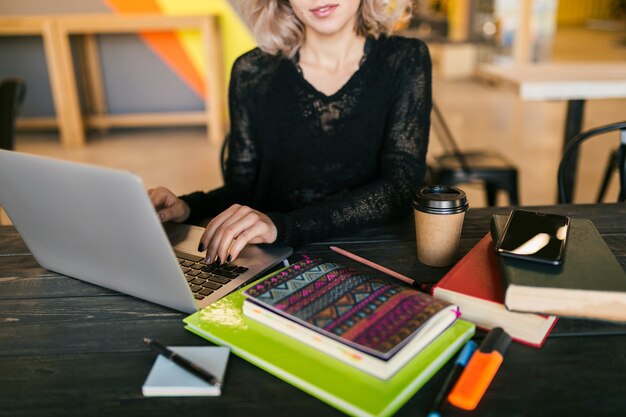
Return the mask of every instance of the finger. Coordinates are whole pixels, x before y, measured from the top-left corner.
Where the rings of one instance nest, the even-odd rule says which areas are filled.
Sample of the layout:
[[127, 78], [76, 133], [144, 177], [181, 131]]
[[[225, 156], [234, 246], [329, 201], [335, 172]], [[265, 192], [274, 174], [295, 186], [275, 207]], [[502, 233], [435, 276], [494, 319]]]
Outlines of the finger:
[[237, 204], [235, 204], [213, 218], [208, 224], [200, 239], [199, 246], [199, 251], [207, 250], [206, 258], [206, 262], [209, 263], [215, 259], [217, 250], [217, 243], [210, 245], [213, 241], [216, 230], [226, 221], [232, 216], [233, 216], [241, 206]]
[[220, 213], [212, 219], [207, 225], [203, 234], [201, 238], [201, 243], [208, 244], [209, 241], [213, 236], [218, 228], [226, 221], [236, 213], [236, 212], [241, 206], [237, 204], [231, 206], [227, 209]]
[[[240, 235], [246, 230], [254, 226], [260, 219], [259, 214], [253, 211], [249, 211], [245, 216], [234, 222], [227, 225], [225, 223], [217, 232], [215, 237], [219, 237], [218, 254], [222, 260], [230, 261], [233, 259], [230, 252], [235, 240], [239, 240]], [[245, 245], [247, 240], [242, 243]]]
[[238, 222], [230, 226], [230, 230], [226, 232], [222, 240], [222, 243], [227, 243], [231, 235], [234, 236], [226, 250], [226, 259], [229, 263], [238, 256], [241, 251], [251, 240], [256, 238], [259, 234], [263, 233], [264, 228], [258, 213], [253, 211], [248, 214]]
[[163, 213], [161, 212], [164, 207], [167, 207], [166, 201], [167, 199], [167, 194], [157, 188], [150, 188], [147, 192], [149, 198], [152, 204], [156, 211], [157, 216], [160, 222], [164, 222], [168, 220], [164, 219], [168, 216], [168, 213]]
[[158, 208], [160, 207], [166, 202], [167, 198], [167, 193], [163, 187], [156, 187], [158, 188], [153, 188], [148, 190], [148, 195], [154, 207]]
[[262, 239], [259, 237], [266, 233], [267, 229], [267, 224], [261, 222], [257, 222], [249, 228], [241, 232], [237, 238], [233, 242], [233, 243], [229, 249], [229, 254], [231, 257], [231, 261], [237, 259], [240, 253], [248, 243], [254, 243], [255, 240], [261, 243]]
[[232, 262], [235, 258], [232, 254], [233, 248], [236, 244], [238, 240], [238, 238], [234, 238], [231, 242], [227, 250], [227, 259], [226, 257], [227, 262]]
[[184, 209], [182, 204], [175, 204], [175, 205], [157, 210], [157, 213], [161, 221], [162, 222], [166, 222], [171, 220], [175, 220], [184, 216]]

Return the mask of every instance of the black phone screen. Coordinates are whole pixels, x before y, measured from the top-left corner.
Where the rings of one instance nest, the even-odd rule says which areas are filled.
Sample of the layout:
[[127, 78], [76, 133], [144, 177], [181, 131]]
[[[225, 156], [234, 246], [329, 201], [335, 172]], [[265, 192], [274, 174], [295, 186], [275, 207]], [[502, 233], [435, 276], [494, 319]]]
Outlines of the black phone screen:
[[502, 255], [548, 263], [557, 265], [562, 263], [569, 225], [569, 218], [565, 216], [524, 210], [513, 210], [510, 215], [502, 237], [496, 249]]

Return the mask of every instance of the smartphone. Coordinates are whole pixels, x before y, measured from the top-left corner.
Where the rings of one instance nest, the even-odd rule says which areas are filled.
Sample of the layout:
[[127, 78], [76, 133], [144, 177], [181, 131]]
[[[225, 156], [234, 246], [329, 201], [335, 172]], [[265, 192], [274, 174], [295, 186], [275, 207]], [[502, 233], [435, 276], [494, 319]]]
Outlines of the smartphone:
[[549, 264], [556, 265], [562, 264], [564, 257], [570, 222], [569, 217], [561, 215], [525, 210], [513, 210], [510, 214], [503, 233], [496, 247], [496, 252], [503, 256], [511, 257]]

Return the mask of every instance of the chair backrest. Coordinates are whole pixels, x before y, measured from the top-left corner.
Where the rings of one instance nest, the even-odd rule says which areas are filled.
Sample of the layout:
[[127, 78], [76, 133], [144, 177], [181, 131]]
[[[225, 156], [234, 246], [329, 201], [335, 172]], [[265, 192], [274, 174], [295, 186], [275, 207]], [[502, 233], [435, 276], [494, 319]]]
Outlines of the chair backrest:
[[455, 140], [439, 108], [433, 100], [432, 105], [432, 115], [434, 116], [432, 125], [436, 132], [438, 138], [440, 138], [442, 145], [447, 154], [452, 155], [456, 157], [462, 170], [467, 174], [471, 173], [471, 169], [466, 159]]
[[220, 151], [220, 166], [222, 175], [222, 179], [225, 180], [226, 168], [228, 156], [228, 149], [230, 138], [230, 137], [229, 133], [227, 133], [224, 138]]
[[0, 81], [0, 149], [14, 150], [14, 139], [15, 121], [20, 110], [25, 95], [26, 87], [24, 80], [17, 78], [10, 78]]
[[559, 203], [572, 203], [572, 190], [570, 190], [570, 184], [564, 179], [571, 169], [570, 163], [582, 142], [605, 133], [620, 130], [620, 145], [618, 151], [618, 166], [620, 186], [618, 201], [626, 201], [626, 121], [621, 121], [588, 130], [580, 133], [571, 140], [565, 149], [559, 165], [557, 177], [559, 197]]

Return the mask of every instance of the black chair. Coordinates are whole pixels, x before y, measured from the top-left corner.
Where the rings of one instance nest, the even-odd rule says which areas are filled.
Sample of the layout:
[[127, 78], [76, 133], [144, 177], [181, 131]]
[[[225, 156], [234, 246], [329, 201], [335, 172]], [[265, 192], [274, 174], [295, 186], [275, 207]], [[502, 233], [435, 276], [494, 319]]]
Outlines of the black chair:
[[229, 133], [227, 133], [224, 139], [220, 149], [220, 166], [223, 180], [225, 180], [226, 165], [228, 157], [228, 149], [230, 137]]
[[[559, 203], [572, 203], [572, 192], [566, 184], [565, 176], [572, 169], [569, 165], [572, 157], [577, 151], [581, 143], [593, 137], [597, 137], [605, 133], [620, 130], [620, 144], [616, 152], [616, 161], [615, 165], [618, 169], [620, 185], [618, 197], [619, 202], [626, 202], [626, 121], [621, 121], [588, 130], [580, 133], [571, 140], [565, 149], [559, 165], [557, 177], [559, 196]], [[605, 174], [599, 197], [603, 197], [608, 183], [607, 174]], [[608, 174], [610, 178], [611, 171]]]
[[[600, 203], [603, 202], [605, 196], [611, 179], [615, 171], [619, 172], [618, 165], [619, 167], [619, 154], [618, 156], [619, 146], [618, 149], [614, 150], [610, 153], [601, 186], [596, 199], [596, 202]], [[625, 143], [626, 139], [622, 137], [621, 143]]]
[[14, 141], [15, 121], [20, 110], [25, 95], [26, 87], [24, 80], [17, 78], [8, 78], [0, 82], [0, 149], [14, 150]]
[[458, 184], [480, 182], [484, 184], [488, 206], [495, 206], [498, 191], [507, 192], [510, 205], [519, 205], [518, 186], [518, 169], [503, 156], [495, 151], [487, 150], [477, 150], [461, 151], [454, 138], [438, 106], [433, 102], [433, 127], [444, 148], [444, 153], [434, 157], [435, 164], [429, 167], [429, 183], [453, 186]]

